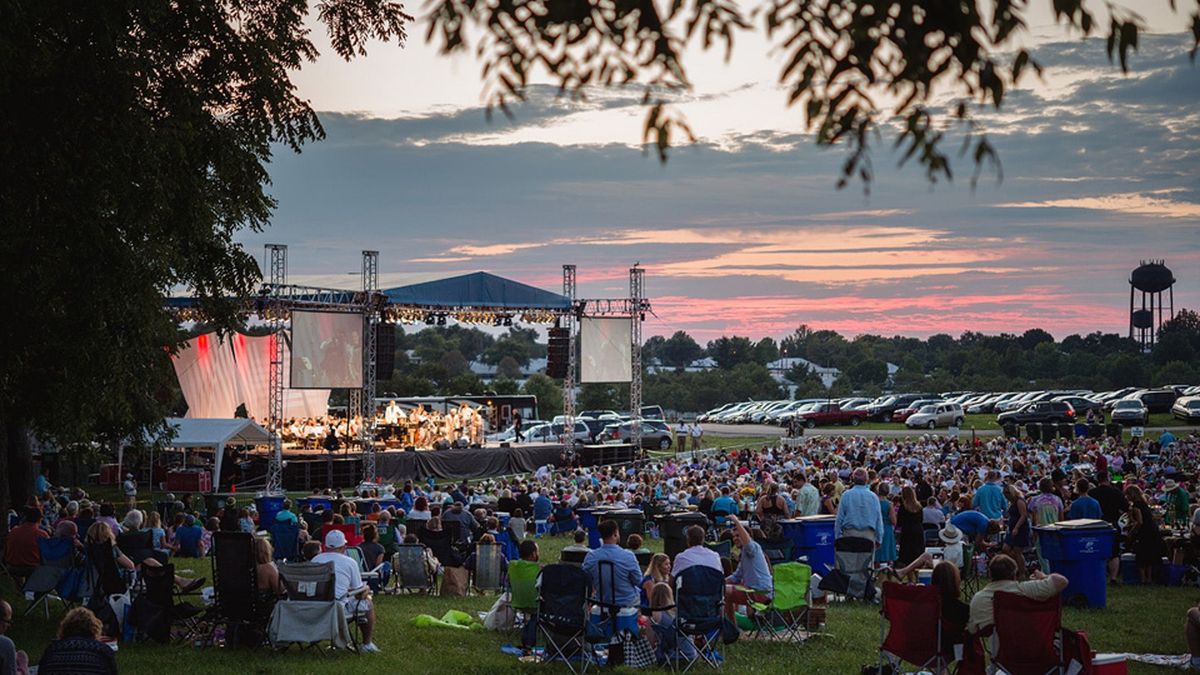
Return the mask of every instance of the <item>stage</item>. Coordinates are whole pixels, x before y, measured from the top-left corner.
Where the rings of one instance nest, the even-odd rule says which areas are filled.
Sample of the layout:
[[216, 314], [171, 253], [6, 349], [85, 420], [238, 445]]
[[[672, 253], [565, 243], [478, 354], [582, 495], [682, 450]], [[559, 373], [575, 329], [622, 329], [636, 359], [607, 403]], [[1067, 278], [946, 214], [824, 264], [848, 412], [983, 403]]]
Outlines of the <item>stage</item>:
[[[496, 447], [414, 451], [394, 450], [378, 451], [376, 455], [376, 472], [380, 482], [398, 484], [407, 480], [422, 481], [432, 477], [437, 480], [476, 479], [521, 473], [531, 473], [548, 464], [557, 467], [567, 465], [563, 446], [558, 444], [528, 444], [515, 447]], [[283, 487], [287, 490], [308, 490], [327, 487], [331, 485], [344, 487], [358, 484], [361, 480], [362, 462], [360, 453], [340, 453], [322, 456], [312, 452], [292, 453], [284, 451]], [[631, 445], [627, 444], [584, 445], [576, 451], [579, 466], [597, 466], [630, 462], [637, 458]], [[265, 475], [267, 459], [266, 455], [258, 454], [250, 458], [252, 466], [242, 480], [253, 480], [256, 475]]]

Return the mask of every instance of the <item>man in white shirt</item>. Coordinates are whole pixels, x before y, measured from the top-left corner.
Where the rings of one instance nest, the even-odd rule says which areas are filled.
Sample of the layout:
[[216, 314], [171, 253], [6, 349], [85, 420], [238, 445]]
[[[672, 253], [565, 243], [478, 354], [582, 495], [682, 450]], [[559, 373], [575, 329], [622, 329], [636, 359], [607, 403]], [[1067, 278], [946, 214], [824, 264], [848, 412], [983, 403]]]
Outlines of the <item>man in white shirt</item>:
[[798, 516], [809, 516], [818, 515], [820, 508], [820, 496], [816, 487], [809, 482], [804, 474], [800, 473], [796, 477], [794, 482], [799, 485], [798, 496], [795, 510]]
[[312, 559], [313, 563], [322, 564], [328, 562], [333, 563], [335, 571], [335, 598], [343, 604], [348, 615], [360, 621], [362, 627], [363, 643], [359, 649], [364, 652], [379, 652], [380, 650], [372, 641], [375, 624], [375, 615], [369, 587], [362, 581], [360, 564], [345, 554], [347, 543], [345, 535], [341, 530], [332, 530], [327, 533], [325, 540], [326, 551], [319, 554]]
[[122, 485], [128, 508], [132, 509], [136, 507], [137, 497], [137, 484], [132, 473], [127, 473], [124, 481]]
[[681, 418], [675, 431], [676, 437], [676, 450], [682, 450], [686, 449], [689, 432], [689, 427]]
[[1014, 593], [1036, 600], [1047, 600], [1061, 593], [1068, 584], [1068, 580], [1060, 574], [1043, 575], [1040, 571], [1034, 572], [1029, 581], [1016, 582], [1017, 564], [1014, 559], [1002, 554], [993, 557], [988, 566], [990, 582], [972, 597], [967, 630], [973, 634], [993, 624], [994, 594], [998, 591]]
[[704, 545], [705, 530], [698, 525], [691, 525], [686, 531], [686, 537], [688, 548], [676, 555], [672, 569], [672, 576], [678, 576], [683, 570], [697, 565], [710, 567], [724, 574], [724, 571], [719, 554]]
[[691, 437], [691, 449], [694, 451], [700, 449], [701, 441], [703, 433], [703, 430], [701, 426], [698, 422], [693, 422], [690, 429]]

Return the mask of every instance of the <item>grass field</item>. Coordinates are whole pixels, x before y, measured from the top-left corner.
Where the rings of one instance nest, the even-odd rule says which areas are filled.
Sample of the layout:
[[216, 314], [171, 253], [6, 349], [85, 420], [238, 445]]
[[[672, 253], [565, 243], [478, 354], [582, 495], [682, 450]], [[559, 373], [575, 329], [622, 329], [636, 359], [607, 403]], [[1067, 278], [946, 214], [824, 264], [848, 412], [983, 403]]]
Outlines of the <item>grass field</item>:
[[[514, 633], [466, 632], [413, 628], [409, 620], [422, 613], [438, 616], [452, 608], [474, 613], [488, 610], [494, 596], [459, 598], [378, 595], [379, 629], [376, 641], [384, 652], [373, 655], [334, 654], [324, 657], [292, 650], [278, 655], [267, 650], [223, 649], [122, 643], [117, 661], [123, 673], [184, 673], [191, 675], [222, 673], [295, 675], [307, 673], [378, 672], [432, 673], [567, 672], [563, 664], [528, 665], [498, 651], [501, 645], [520, 640]], [[851, 602], [828, 608], [826, 634], [803, 645], [764, 643], [744, 639], [727, 649], [727, 673], [857, 673], [862, 665], [875, 661], [879, 642], [878, 607]], [[1111, 587], [1107, 610], [1065, 610], [1065, 626], [1087, 630], [1094, 648], [1101, 651], [1177, 654], [1187, 651], [1182, 632], [1182, 615], [1200, 596], [1196, 589], [1153, 587]], [[0, 595], [14, 603], [18, 614], [9, 636], [36, 661], [53, 633], [62, 608], [55, 606], [48, 622], [40, 612], [29, 617], [19, 616], [25, 606], [7, 579], [0, 580]], [[567, 537], [541, 538], [542, 561], [555, 561]], [[207, 560], [178, 560], [180, 573], [211, 577]], [[1133, 664], [1130, 673], [1167, 673], [1168, 669]], [[650, 540], [652, 548], [661, 548], [661, 541]]]

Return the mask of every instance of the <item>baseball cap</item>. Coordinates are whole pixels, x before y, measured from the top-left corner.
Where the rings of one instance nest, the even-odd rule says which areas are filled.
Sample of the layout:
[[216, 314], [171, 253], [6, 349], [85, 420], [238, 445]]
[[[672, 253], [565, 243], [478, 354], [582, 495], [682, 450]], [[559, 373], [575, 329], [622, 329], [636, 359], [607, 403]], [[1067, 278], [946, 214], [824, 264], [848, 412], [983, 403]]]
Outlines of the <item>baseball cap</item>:
[[345, 534], [340, 530], [335, 529], [330, 531], [326, 534], [325, 541], [325, 547], [333, 549], [340, 548], [346, 546], [347, 542]]

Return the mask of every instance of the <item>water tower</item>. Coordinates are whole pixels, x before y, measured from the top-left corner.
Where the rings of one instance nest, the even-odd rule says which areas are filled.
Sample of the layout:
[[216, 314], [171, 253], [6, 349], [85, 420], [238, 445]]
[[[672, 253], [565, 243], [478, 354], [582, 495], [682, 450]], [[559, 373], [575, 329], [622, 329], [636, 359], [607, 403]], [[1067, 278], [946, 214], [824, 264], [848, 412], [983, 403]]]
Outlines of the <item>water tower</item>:
[[[1130, 338], [1137, 338], [1145, 351], [1152, 348], [1155, 342], [1155, 338], [1164, 321], [1164, 310], [1163, 291], [1168, 292], [1166, 320], [1173, 318], [1173, 285], [1176, 281], [1170, 269], [1166, 267], [1163, 260], [1143, 260], [1130, 276]], [[1135, 293], [1140, 293], [1140, 308], [1136, 308]]]

